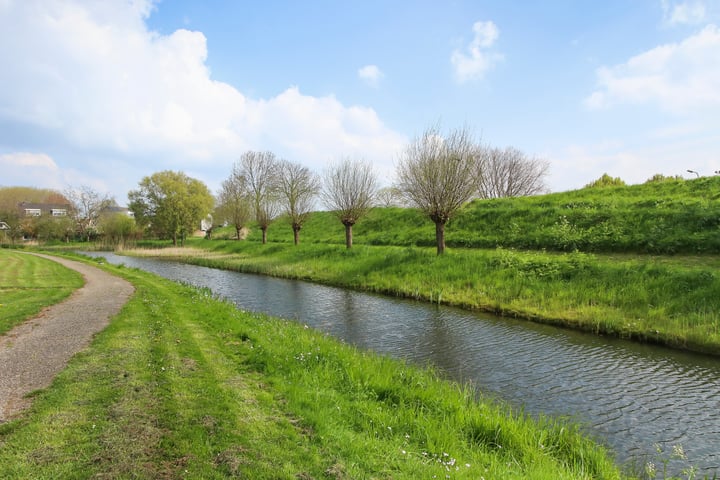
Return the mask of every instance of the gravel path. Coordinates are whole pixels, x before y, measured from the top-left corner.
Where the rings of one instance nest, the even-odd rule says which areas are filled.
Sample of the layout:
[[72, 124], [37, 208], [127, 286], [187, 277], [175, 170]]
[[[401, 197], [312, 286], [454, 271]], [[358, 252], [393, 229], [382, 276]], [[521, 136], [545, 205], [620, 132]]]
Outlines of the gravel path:
[[107, 326], [111, 317], [118, 313], [134, 291], [132, 284], [92, 266], [79, 262], [39, 254], [83, 274], [86, 284], [64, 301], [46, 308], [37, 316], [17, 326], [0, 338], [0, 424], [29, 406], [32, 401], [25, 396], [30, 392], [49, 386], [53, 378], [64, 368], [71, 357], [90, 343], [92, 336]]

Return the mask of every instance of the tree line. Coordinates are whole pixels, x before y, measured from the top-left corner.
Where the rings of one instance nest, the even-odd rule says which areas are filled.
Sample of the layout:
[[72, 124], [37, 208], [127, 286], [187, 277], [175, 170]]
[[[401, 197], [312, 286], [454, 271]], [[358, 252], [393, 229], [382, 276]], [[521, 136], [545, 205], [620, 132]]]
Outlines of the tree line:
[[[480, 144], [466, 127], [444, 132], [434, 125], [410, 142], [399, 155], [396, 168], [397, 184], [380, 189], [377, 174], [370, 163], [360, 159], [344, 157], [331, 164], [319, 175], [303, 165], [280, 158], [270, 151], [247, 151], [237, 160], [215, 197], [203, 182], [178, 171], [162, 171], [143, 178], [135, 189], [128, 193], [128, 208], [134, 215], [133, 231], [141, 231], [158, 238], [172, 239], [174, 244], [183, 243], [209, 214], [207, 236], [211, 236], [213, 225], [233, 225], [238, 240], [251, 221], [262, 231], [262, 244], [266, 243], [268, 226], [282, 215], [286, 218], [292, 230], [295, 245], [299, 244], [302, 227], [319, 202], [335, 214], [345, 229], [346, 248], [351, 248], [353, 243], [352, 227], [375, 205], [397, 205], [418, 208], [434, 223], [438, 255], [445, 251], [445, 226], [461, 207], [471, 199], [534, 195], [546, 191], [544, 180], [548, 167], [547, 162], [527, 155], [514, 148], [498, 149]], [[97, 233], [99, 213], [111, 201], [84, 186], [73, 194], [74, 225], [66, 229], [77, 237], [88, 240]]]
[[[8, 187], [0, 188], [0, 220], [5, 225], [1, 237], [3, 242], [14, 243], [22, 239], [28, 239], [42, 241], [69, 241], [73, 240], [86, 241], [101, 239], [117, 244], [134, 237], [137, 233], [134, 220], [107, 195], [103, 195], [87, 186], [69, 187], [62, 193], [54, 190], [28, 187]], [[22, 208], [28, 204], [35, 206], [51, 206], [60, 209], [62, 213], [54, 216], [47, 211], [38, 215], [26, 215]]]
[[466, 127], [443, 134], [438, 126], [432, 126], [412, 141], [400, 154], [397, 165], [397, 184], [380, 190], [378, 178], [370, 163], [359, 159], [343, 158], [327, 167], [321, 177], [302, 165], [278, 158], [271, 152], [248, 151], [234, 164], [230, 175], [223, 183], [217, 199], [215, 215], [220, 222], [234, 225], [237, 239], [248, 223], [254, 220], [262, 232], [262, 242], [267, 243], [267, 228], [279, 215], [284, 214], [291, 225], [295, 244], [299, 243], [301, 228], [319, 199], [326, 208], [335, 213], [345, 229], [346, 248], [352, 248], [352, 228], [374, 205], [398, 203], [420, 209], [435, 224], [437, 253], [442, 254], [445, 249], [445, 226], [459, 208], [473, 198], [491, 198], [532, 195], [546, 191], [544, 181], [548, 168], [547, 162], [529, 157], [515, 148], [498, 149], [481, 145]]

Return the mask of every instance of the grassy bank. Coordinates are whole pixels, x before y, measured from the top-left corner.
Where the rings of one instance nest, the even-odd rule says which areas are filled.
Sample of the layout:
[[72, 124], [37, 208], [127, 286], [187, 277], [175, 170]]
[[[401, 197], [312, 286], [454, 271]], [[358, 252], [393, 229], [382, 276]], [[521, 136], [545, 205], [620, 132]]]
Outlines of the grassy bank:
[[83, 279], [81, 274], [67, 269], [53, 261], [7, 249], [0, 249], [0, 335], [6, 332], [23, 320], [38, 313], [44, 307], [56, 303], [69, 296], [72, 292], [83, 284]]
[[37, 394], [32, 408], [23, 418], [0, 426], [0, 464], [4, 478], [247, 478], [260, 479], [335, 478], [473, 478], [620, 478], [619, 472], [602, 449], [578, 433], [578, 428], [550, 419], [531, 420], [496, 403], [476, 401], [473, 390], [441, 380], [431, 372], [356, 350], [296, 324], [237, 310], [231, 304], [214, 299], [210, 292], [166, 281], [139, 271], [105, 265], [101, 267], [132, 281], [137, 292], [111, 325], [96, 337], [90, 348], [75, 356], [49, 389]]
[[132, 255], [161, 255], [200, 265], [307, 280], [460, 306], [566, 326], [592, 332], [664, 344], [673, 347], [720, 355], [720, 279], [717, 273], [720, 260], [716, 257], [628, 257], [573, 253], [526, 252], [503, 249], [484, 250], [456, 249], [441, 257], [436, 256], [432, 248], [360, 246], [347, 250], [339, 245], [304, 244], [297, 247], [280, 243], [264, 245], [250, 241], [196, 241], [191, 242], [195, 249], [160, 249], [125, 251]]
[[[669, 254], [720, 254], [720, 176], [689, 180], [669, 179], [639, 185], [590, 188], [538, 196], [474, 201], [462, 208], [446, 227], [447, 245], [452, 248], [507, 248], [564, 251]], [[401, 208], [376, 208], [354, 226], [355, 244], [405, 246], [434, 246], [434, 225], [417, 210]], [[301, 241], [307, 243], [344, 244], [344, 229], [331, 212], [314, 212], [301, 232]], [[289, 223], [279, 220], [269, 226], [268, 235], [269, 241], [291, 243], [293, 238]], [[260, 232], [252, 228], [249, 239], [260, 239]]]

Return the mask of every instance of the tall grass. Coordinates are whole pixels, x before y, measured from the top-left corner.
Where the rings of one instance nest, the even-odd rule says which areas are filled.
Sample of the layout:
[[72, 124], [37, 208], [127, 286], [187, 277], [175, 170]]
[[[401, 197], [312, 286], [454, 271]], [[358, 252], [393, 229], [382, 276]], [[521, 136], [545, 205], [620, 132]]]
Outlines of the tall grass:
[[137, 290], [128, 304], [87, 350], [77, 355], [49, 389], [37, 394], [31, 410], [21, 419], [0, 426], [0, 468], [3, 478], [225, 478], [282, 479], [313, 478], [458, 478], [521, 478], [526, 479], [621, 478], [605, 450], [582, 435], [577, 426], [549, 418], [531, 419], [498, 403], [477, 399], [475, 390], [442, 380], [432, 372], [354, 349], [303, 326], [235, 309], [233, 305], [213, 298], [209, 291], [176, 284], [139, 271], [106, 265], [102, 267], [132, 281]]

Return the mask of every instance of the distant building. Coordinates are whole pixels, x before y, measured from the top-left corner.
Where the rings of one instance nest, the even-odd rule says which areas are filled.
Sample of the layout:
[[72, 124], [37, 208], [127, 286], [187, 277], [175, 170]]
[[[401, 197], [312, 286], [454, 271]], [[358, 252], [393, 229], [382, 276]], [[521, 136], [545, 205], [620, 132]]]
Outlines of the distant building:
[[204, 232], [208, 232], [207, 231], [212, 229], [213, 225], [213, 219], [212, 215], [208, 214], [206, 218], [202, 219], [200, 223], [200, 230]]
[[112, 206], [107, 206], [109, 207], [105, 207], [102, 211], [103, 214], [110, 214], [121, 213], [126, 215], [129, 217], [134, 218], [134, 212], [133, 212], [126, 207]]
[[21, 202], [18, 206], [19, 212], [21, 215], [33, 217], [43, 216], [48, 215], [46, 216], [58, 217], [67, 216], [71, 208], [70, 204], [37, 203], [25, 202]]

